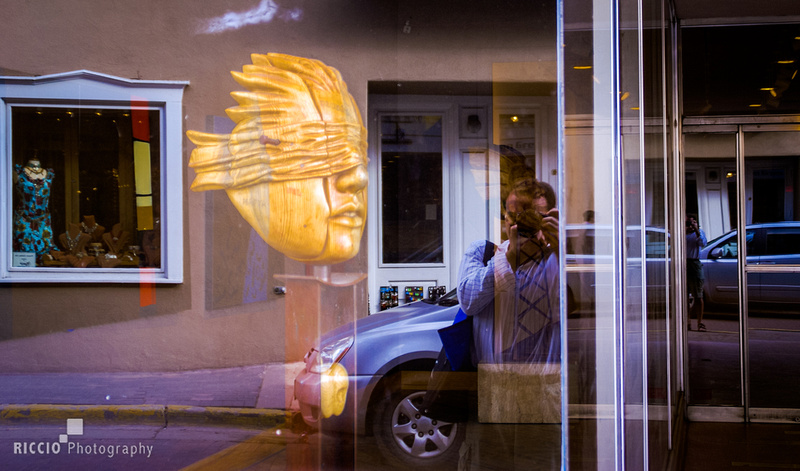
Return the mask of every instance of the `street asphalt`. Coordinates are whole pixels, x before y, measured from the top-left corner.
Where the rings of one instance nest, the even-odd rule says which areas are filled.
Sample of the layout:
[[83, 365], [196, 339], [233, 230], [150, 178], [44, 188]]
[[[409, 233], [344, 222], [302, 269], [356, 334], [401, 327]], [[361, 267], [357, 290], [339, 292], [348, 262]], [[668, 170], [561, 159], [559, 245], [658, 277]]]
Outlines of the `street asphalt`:
[[270, 427], [286, 423], [296, 411], [293, 405], [293, 379], [303, 367], [301, 363], [277, 363], [230, 368], [180, 372], [90, 373], [22, 373], [0, 374], [0, 424], [34, 424], [63, 423], [64, 419], [80, 417], [88, 423], [119, 423], [201, 425], [230, 425], [240, 427]]

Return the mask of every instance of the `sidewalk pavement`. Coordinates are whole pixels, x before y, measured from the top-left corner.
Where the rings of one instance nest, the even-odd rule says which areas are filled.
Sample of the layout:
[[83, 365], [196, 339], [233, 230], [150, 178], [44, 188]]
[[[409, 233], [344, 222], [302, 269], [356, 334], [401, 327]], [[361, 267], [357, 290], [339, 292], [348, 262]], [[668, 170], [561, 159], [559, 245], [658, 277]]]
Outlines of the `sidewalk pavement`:
[[290, 421], [295, 409], [292, 405], [293, 379], [303, 368], [302, 362], [288, 364], [278, 363], [230, 368], [179, 372], [93, 373], [16, 373], [0, 374], [0, 424], [37, 423], [57, 423], [69, 418], [82, 418], [86, 421], [117, 423], [124, 422], [199, 425], [225, 425], [263, 427], [274, 427]]

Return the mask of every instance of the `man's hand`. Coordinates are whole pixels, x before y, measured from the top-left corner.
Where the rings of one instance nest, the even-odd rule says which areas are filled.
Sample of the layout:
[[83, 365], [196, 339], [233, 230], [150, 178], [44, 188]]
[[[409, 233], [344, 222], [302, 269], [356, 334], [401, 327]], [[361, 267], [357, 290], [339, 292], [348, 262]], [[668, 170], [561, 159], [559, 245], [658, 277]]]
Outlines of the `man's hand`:
[[554, 251], [558, 252], [559, 242], [558, 236], [559, 228], [559, 213], [557, 208], [554, 208], [543, 215], [542, 233], [543, 233], [546, 244]]

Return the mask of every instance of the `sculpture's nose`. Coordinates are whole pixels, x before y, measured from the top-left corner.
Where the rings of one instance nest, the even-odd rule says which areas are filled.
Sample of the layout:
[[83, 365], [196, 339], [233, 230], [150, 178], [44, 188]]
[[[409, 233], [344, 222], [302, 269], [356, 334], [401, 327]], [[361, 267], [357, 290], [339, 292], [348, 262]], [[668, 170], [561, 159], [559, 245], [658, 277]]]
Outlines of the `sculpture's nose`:
[[359, 165], [337, 175], [336, 178], [335, 186], [337, 190], [343, 193], [354, 193], [366, 187], [368, 180], [368, 175], [364, 165]]

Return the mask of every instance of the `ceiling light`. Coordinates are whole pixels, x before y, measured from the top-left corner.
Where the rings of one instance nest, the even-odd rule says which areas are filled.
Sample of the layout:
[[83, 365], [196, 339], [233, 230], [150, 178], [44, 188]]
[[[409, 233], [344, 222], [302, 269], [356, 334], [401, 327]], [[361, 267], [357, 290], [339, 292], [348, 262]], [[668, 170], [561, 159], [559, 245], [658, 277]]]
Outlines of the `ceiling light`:
[[759, 89], [762, 91], [771, 91], [775, 89], [772, 87], [764, 87]]
[[776, 62], [779, 64], [791, 64], [795, 62], [794, 60], [781, 60]]
[[759, 107], [762, 105], [760, 104], [751, 104], [748, 106], [753, 108], [757, 107]]

